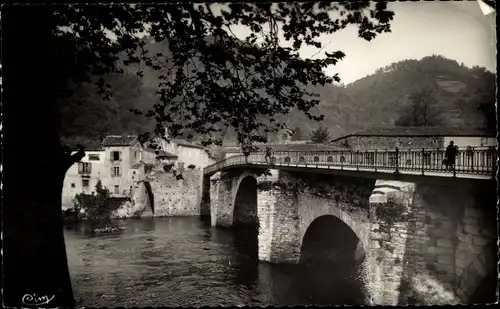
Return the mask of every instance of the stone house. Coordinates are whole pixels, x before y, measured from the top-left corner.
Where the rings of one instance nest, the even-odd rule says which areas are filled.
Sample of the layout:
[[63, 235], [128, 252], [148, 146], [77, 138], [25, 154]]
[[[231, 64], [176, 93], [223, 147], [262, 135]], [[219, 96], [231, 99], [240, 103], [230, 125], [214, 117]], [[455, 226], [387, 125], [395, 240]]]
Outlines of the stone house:
[[63, 208], [72, 207], [72, 200], [75, 195], [81, 193], [90, 193], [95, 191], [95, 186], [100, 179], [102, 185], [110, 190], [113, 197], [130, 197], [135, 187], [139, 181], [143, 180], [147, 171], [152, 169], [157, 163], [156, 154], [152, 150], [144, 148], [138, 141], [136, 136], [107, 136], [102, 142], [100, 147], [86, 149], [86, 155], [81, 161], [71, 166], [67, 171], [64, 182], [62, 196]]
[[105, 151], [103, 147], [95, 147], [86, 149], [86, 153], [79, 163], [73, 164], [67, 171], [64, 181], [62, 195], [62, 201], [63, 209], [70, 208], [73, 206], [72, 200], [75, 195], [81, 193], [90, 193], [95, 190], [95, 187], [99, 179], [109, 172], [105, 164]]

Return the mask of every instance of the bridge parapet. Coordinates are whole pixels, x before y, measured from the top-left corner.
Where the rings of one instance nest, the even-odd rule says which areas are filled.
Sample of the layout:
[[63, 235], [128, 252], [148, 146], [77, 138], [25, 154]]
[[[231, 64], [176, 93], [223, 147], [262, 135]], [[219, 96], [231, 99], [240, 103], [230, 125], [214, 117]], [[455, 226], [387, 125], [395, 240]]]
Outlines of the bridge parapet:
[[231, 167], [257, 165], [263, 166], [306, 167], [323, 168], [350, 171], [370, 171], [380, 173], [389, 173], [434, 176], [457, 176], [467, 178], [495, 178], [496, 170], [497, 150], [493, 148], [479, 147], [458, 152], [454, 169], [442, 164], [445, 158], [445, 149], [397, 149], [392, 150], [384, 149], [348, 150], [295, 151], [281, 151], [273, 152], [271, 158], [266, 160], [266, 154], [262, 152], [251, 153], [248, 157], [241, 155], [233, 156], [206, 167], [203, 173], [212, 174], [219, 170]]

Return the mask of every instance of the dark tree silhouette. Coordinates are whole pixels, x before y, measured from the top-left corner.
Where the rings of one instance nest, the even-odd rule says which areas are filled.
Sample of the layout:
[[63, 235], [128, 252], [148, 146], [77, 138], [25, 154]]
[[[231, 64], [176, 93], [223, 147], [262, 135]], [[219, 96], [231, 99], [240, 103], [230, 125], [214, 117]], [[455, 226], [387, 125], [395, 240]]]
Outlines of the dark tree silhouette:
[[291, 139], [294, 141], [301, 140], [302, 138], [302, 133], [301, 128], [297, 126], [296, 128], [295, 126], [294, 133]]
[[319, 128], [311, 133], [310, 137], [312, 142], [315, 143], [325, 143], [329, 141], [330, 137], [330, 135], [327, 128], [319, 127], [321, 128]]
[[[236, 129], [238, 142], [251, 143], [265, 140], [265, 133], [282, 128], [284, 123], [275, 120], [275, 115], [288, 113], [295, 106], [313, 120], [322, 119], [308, 111], [320, 101], [305, 89], [305, 85], [327, 84], [340, 78], [324, 76], [323, 68], [334, 64], [345, 55], [341, 52], [326, 53], [325, 59], [304, 60], [298, 56], [298, 50], [303, 44], [322, 47], [318, 40], [320, 34], [336, 32], [351, 24], [358, 26], [360, 37], [371, 41], [378, 33], [389, 32], [393, 13], [386, 9], [386, 3], [378, 2], [308, 3], [250, 3], [231, 4], [218, 15], [209, 4], [182, 4], [149, 6], [138, 4], [116, 5], [64, 5], [58, 6], [36, 5], [6, 5], [2, 7], [4, 114], [4, 205], [3, 246], [4, 278], [3, 293], [5, 306], [26, 306], [26, 294], [53, 297], [48, 306], [72, 308], [75, 304], [68, 270], [62, 223], [61, 195], [65, 174], [68, 168], [84, 156], [84, 147], [72, 155], [60, 142], [60, 111], [56, 100], [63, 96], [71, 96], [74, 90], [67, 85], [97, 81], [98, 93], [108, 100], [114, 91], [104, 77], [108, 74], [123, 73], [122, 65], [137, 65], [139, 77], [143, 75], [140, 68], [146, 66], [160, 73], [158, 100], [150, 111], [145, 111], [146, 116], [156, 123], [154, 132], [139, 135], [143, 142], [168, 129], [171, 137], [196, 133], [205, 137], [205, 144], [221, 141], [213, 135], [231, 128]], [[144, 49], [145, 42], [136, 35], [148, 26], [151, 37], [158, 42], [166, 41], [172, 54], [150, 53]], [[245, 38], [235, 38], [230, 27], [237, 24], [247, 25], [253, 31]], [[294, 42], [292, 49], [278, 46], [278, 31], [282, 32], [285, 38]], [[330, 9], [341, 13], [333, 20], [327, 13]], [[119, 64], [120, 55], [126, 55], [124, 62]], [[109, 30], [113, 35], [109, 37], [103, 29]]]
[[427, 88], [415, 93], [412, 93], [409, 97], [410, 104], [404, 107], [402, 111], [402, 115], [400, 117], [395, 123], [395, 125], [400, 126], [410, 126], [414, 127], [423, 126], [433, 126], [437, 124], [438, 117], [438, 113], [435, 108], [436, 102], [433, 92], [432, 88]]
[[491, 134], [496, 134], [497, 130], [497, 121], [498, 113], [496, 109], [495, 102], [493, 101], [485, 101], [481, 103], [480, 103], [478, 107], [479, 110], [483, 113], [485, 125], [487, 132]]

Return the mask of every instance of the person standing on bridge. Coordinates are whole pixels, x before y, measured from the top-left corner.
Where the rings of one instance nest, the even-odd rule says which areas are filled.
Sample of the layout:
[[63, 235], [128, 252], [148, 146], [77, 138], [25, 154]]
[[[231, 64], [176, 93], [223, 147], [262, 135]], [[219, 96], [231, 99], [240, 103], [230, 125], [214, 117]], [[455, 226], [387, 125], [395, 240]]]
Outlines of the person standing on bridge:
[[246, 146], [244, 146], [243, 151], [243, 153], [245, 157], [245, 162], [246, 164], [250, 163], [248, 162], [248, 158], [250, 154], [251, 150], [250, 152], [250, 147]]
[[266, 148], [265, 155], [265, 160], [267, 164], [268, 161], [268, 157], [269, 159], [269, 163], [272, 163], [271, 156], [271, 147], [267, 146]]
[[447, 161], [446, 167], [447, 171], [450, 166], [453, 171], [455, 168], [455, 163], [456, 157], [458, 154], [458, 150], [457, 146], [455, 146], [453, 141], [450, 141], [450, 143], [447, 147], [445, 152], [445, 156]]

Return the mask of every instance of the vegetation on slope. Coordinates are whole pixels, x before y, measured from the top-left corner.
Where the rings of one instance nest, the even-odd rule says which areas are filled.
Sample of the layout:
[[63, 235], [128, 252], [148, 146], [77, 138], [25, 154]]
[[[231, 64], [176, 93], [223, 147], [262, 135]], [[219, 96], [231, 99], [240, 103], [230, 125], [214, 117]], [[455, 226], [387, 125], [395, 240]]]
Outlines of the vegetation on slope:
[[[470, 68], [441, 56], [431, 56], [418, 60], [404, 60], [379, 69], [375, 73], [343, 87], [333, 85], [311, 86], [309, 90], [319, 93], [320, 104], [311, 109], [312, 114], [324, 114], [324, 120], [320, 122], [309, 120], [307, 116], [295, 109], [285, 116], [281, 115], [290, 128], [301, 133], [293, 139], [307, 139], [312, 132], [322, 127], [327, 128], [332, 137], [372, 127], [382, 127], [395, 125], [426, 126], [438, 125], [472, 127], [486, 127], [491, 132], [495, 132], [496, 119], [495, 112], [495, 75], [481, 67]], [[151, 124], [143, 117], [132, 114], [128, 109], [135, 108], [145, 109], [154, 105], [158, 100], [154, 87], [158, 83], [157, 72], [145, 69], [142, 83], [133, 74], [134, 69], [129, 69], [125, 76], [110, 76], [117, 95], [112, 100], [102, 104], [102, 99], [91, 91], [95, 86], [88, 84], [81, 86], [77, 93], [82, 95], [69, 99], [63, 116], [64, 122], [73, 124], [62, 127], [75, 131], [66, 133], [85, 132], [88, 137], [100, 137], [106, 134], [141, 133], [151, 129]], [[168, 53], [167, 43], [150, 43], [150, 51]], [[225, 142], [236, 143], [236, 132], [230, 128], [226, 133]], [[419, 110], [416, 116], [415, 109]]]

